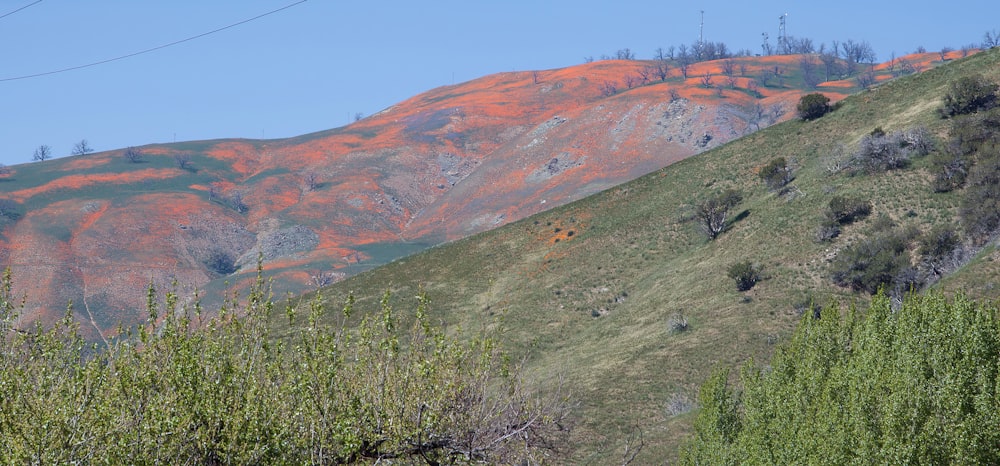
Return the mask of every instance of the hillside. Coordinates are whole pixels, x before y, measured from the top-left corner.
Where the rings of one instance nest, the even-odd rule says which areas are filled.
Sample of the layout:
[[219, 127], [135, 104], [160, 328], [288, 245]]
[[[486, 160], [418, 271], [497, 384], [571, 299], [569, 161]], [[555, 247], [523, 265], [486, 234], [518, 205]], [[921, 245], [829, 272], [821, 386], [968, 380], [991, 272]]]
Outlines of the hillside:
[[[13, 268], [16, 292], [27, 297], [24, 323], [53, 321], [72, 301], [74, 313], [94, 339], [120, 324], [135, 324], [146, 297], [135, 291], [151, 284], [161, 290], [175, 286], [186, 294], [196, 289], [208, 302], [217, 302], [228, 287], [244, 285], [260, 254], [279, 293], [309, 290], [430, 246], [493, 228], [604, 190], [791, 116], [793, 103], [805, 92], [801, 56], [739, 57], [727, 62], [707, 62], [690, 65], [686, 79], [675, 65], [662, 80], [649, 76], [650, 61], [601, 61], [557, 70], [503, 73], [429, 91], [345, 127], [283, 140], [213, 140], [143, 146], [139, 159], [127, 160], [124, 149], [16, 166], [0, 177], [0, 200], [14, 206], [0, 229], [0, 260]], [[858, 89], [854, 79], [819, 83], [818, 89], [836, 100]], [[916, 71], [935, 65], [936, 53], [907, 58]], [[887, 68], [876, 70], [879, 77], [897, 73]]]
[[[847, 304], [868, 300], [867, 296], [833, 284], [829, 264], [845, 249], [892, 223], [922, 232], [956, 222], [960, 193], [934, 193], [929, 157], [915, 158], [908, 168], [881, 173], [852, 175], [831, 168], [843, 159], [841, 145], [851, 151], [878, 127], [889, 133], [923, 126], [940, 141], [935, 151], [941, 151], [951, 123], [936, 113], [952, 80], [979, 73], [994, 81], [1000, 80], [1000, 50], [994, 49], [920, 74], [892, 81], [843, 100], [835, 111], [815, 121], [787, 121], [570, 204], [403, 259], [322, 289], [322, 300], [334, 306], [353, 292], [363, 307], [373, 309], [384, 290], [392, 290], [398, 309], [412, 308], [411, 298], [422, 288], [431, 297], [433, 316], [459, 332], [491, 325], [505, 326], [514, 355], [526, 356], [534, 380], [550, 388], [561, 383], [579, 403], [572, 462], [605, 464], [619, 461], [626, 441], [639, 427], [646, 445], [636, 462], [654, 465], [676, 456], [678, 444], [689, 432], [698, 387], [716, 364], [733, 368], [750, 358], [765, 362], [776, 343], [783, 342], [810, 302]], [[949, 294], [958, 290], [976, 297], [996, 299], [1000, 257], [994, 238], [966, 264], [933, 286]], [[695, 206], [711, 194], [731, 188], [744, 193], [728, 229], [711, 242], [690, 222]], [[870, 200], [873, 212], [868, 218], [846, 226], [838, 238], [820, 243], [815, 235], [831, 199], [837, 194]], [[778, 156], [786, 158], [794, 171], [793, 187], [781, 194], [770, 191], [758, 178], [759, 169]], [[764, 279], [748, 292], [738, 292], [726, 272], [733, 263], [746, 259], [762, 266]]]

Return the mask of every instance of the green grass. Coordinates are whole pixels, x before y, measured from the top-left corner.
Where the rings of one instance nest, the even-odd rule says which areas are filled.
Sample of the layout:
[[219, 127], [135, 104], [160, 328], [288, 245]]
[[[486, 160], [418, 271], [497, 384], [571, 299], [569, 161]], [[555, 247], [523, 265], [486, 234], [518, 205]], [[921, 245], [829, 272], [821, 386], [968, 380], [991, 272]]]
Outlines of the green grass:
[[[834, 286], [827, 276], [826, 254], [858, 239], [874, 217], [885, 213], [901, 224], [925, 229], [934, 224], [953, 222], [957, 196], [934, 194], [922, 160], [909, 169], [872, 176], [830, 175], [824, 167], [824, 159], [839, 142], [852, 147], [876, 126], [892, 131], [923, 124], [936, 134], [945, 134], [948, 123], [933, 113], [950, 80], [975, 71], [998, 80], [1000, 50], [993, 50], [878, 87], [847, 99], [835, 112], [812, 122], [789, 121], [577, 202], [494, 230], [429, 250], [348, 279], [322, 291], [326, 302], [341, 302], [350, 291], [370, 310], [386, 288], [392, 290], [400, 310], [422, 288], [432, 300], [433, 316], [460, 333], [499, 323], [506, 328], [509, 350], [527, 359], [531, 376], [545, 388], [562, 382], [580, 404], [570, 461], [602, 464], [619, 460], [625, 436], [634, 424], [643, 429], [646, 445], [638, 462], [645, 464], [675, 458], [678, 445], [690, 431], [691, 415], [667, 416], [666, 404], [678, 394], [695, 400], [698, 387], [716, 364], [734, 366], [748, 359], [766, 360], [776, 344], [786, 338], [797, 320], [796, 306], [805, 301], [850, 303], [867, 299]], [[728, 187], [743, 191], [744, 200], [735, 211], [747, 213], [716, 240], [709, 243], [686, 219], [697, 200]], [[870, 219], [850, 226], [832, 243], [818, 244], [812, 239], [828, 200], [835, 194], [862, 196], [874, 202]], [[983, 270], [996, 282], [1000, 258], [992, 248], [939, 287], [976, 286], [984, 297], [999, 294], [976, 276]], [[777, 196], [760, 183], [754, 171], [779, 155], [795, 166], [795, 198]], [[745, 259], [762, 265], [765, 279], [747, 293], [739, 293], [725, 272], [732, 263]], [[683, 313], [690, 323], [686, 332], [671, 333], [667, 321], [674, 313]], [[559, 236], [572, 228], [573, 237]]]

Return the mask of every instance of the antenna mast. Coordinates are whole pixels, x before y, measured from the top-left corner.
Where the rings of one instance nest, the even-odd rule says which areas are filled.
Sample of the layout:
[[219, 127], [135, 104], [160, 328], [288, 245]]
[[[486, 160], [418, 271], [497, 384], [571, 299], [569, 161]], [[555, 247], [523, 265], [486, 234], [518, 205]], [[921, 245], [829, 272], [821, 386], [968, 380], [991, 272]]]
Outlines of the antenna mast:
[[787, 54], [788, 50], [786, 30], [786, 17], [788, 16], [787, 12], [779, 17], [779, 25], [778, 48], [778, 54]]
[[701, 17], [699, 33], [699, 44], [703, 44], [704, 42], [703, 36], [704, 20], [704, 9], [699, 12], [701, 13]]

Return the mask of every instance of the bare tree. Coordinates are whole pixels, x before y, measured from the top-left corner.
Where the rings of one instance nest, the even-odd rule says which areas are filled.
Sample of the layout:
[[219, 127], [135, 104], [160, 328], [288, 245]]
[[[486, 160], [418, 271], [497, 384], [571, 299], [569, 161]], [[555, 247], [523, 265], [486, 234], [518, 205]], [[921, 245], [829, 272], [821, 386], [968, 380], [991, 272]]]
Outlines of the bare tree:
[[244, 197], [242, 192], [238, 191], [234, 191], [230, 196], [229, 203], [232, 209], [239, 213], [245, 213], [248, 209], [248, 205], [244, 201]]
[[747, 71], [748, 71], [748, 67], [746, 63], [741, 61], [738, 66], [739, 66], [740, 73], [741, 77], [746, 77]]
[[622, 459], [621, 466], [627, 466], [633, 463], [645, 445], [643, 433], [640, 427], [636, 423], [633, 427], [625, 442]]
[[671, 60], [675, 58], [675, 47], [672, 45], [667, 48], [667, 58], [671, 59]]
[[143, 154], [141, 150], [134, 147], [129, 147], [123, 152], [123, 156], [129, 163], [138, 163], [142, 162]]
[[947, 55], [953, 51], [952, 47], [945, 46], [938, 52], [940, 57], [941, 61], [946, 61], [947, 59]]
[[695, 214], [695, 218], [703, 232], [711, 241], [715, 239], [725, 230], [729, 211], [742, 201], [742, 197], [740, 193], [731, 189], [720, 194], [713, 196], [697, 205]]
[[661, 81], [665, 81], [669, 75], [669, 63], [665, 60], [657, 60], [655, 66], [654, 73]]
[[321, 185], [319, 175], [314, 171], [309, 170], [302, 173], [301, 177], [307, 191], [312, 191], [319, 188]]
[[638, 70], [637, 72], [640, 79], [640, 83], [644, 85], [650, 82], [650, 77], [654, 72], [652, 68], [647, 66]]
[[733, 59], [727, 59], [722, 61], [722, 70], [724, 75], [728, 77], [733, 77], [735, 73], [736, 63]]
[[218, 183], [210, 183], [208, 193], [210, 201], [218, 200], [222, 190]]
[[874, 73], [870, 71], [866, 71], [866, 72], [859, 74], [856, 79], [859, 86], [865, 89], [869, 88], [875, 84], [876, 80]]
[[189, 154], [181, 153], [175, 153], [173, 157], [178, 168], [183, 169], [189, 169], [191, 161], [191, 157]]
[[654, 52], [654, 60], [659, 61], [663, 61], [668, 59], [668, 57], [667, 53], [662, 47], [658, 47]]
[[866, 41], [855, 42], [852, 40], [848, 40], [841, 44], [845, 58], [851, 66], [853, 71], [854, 65], [865, 63], [873, 64], [877, 58], [873, 47]]
[[831, 53], [820, 53], [820, 59], [824, 66], [825, 76], [825, 80], [828, 81], [832, 80], [835, 76], [839, 76], [840, 72], [839, 59], [835, 51]]
[[364, 114], [361, 112], [356, 112], [353, 117], [353, 118], [355, 122], [359, 121], [364, 118]]
[[701, 78], [701, 83], [703, 87], [707, 88], [711, 88], [713, 87], [712, 76], [707, 72], [705, 72]]
[[617, 83], [612, 81], [604, 81], [600, 86], [601, 94], [606, 97], [612, 96], [617, 93]]
[[803, 80], [806, 85], [811, 88], [816, 88], [820, 82], [822, 82], [816, 71], [816, 67], [811, 56], [804, 56], [800, 61], [800, 68], [802, 72]]
[[71, 153], [75, 156], [79, 156], [86, 155], [93, 152], [93, 149], [89, 145], [87, 139], [83, 139], [75, 144], [73, 148]]
[[982, 48], [987, 49], [995, 47], [1000, 46], [1000, 32], [995, 30], [991, 31], [987, 31], [984, 35], [984, 39], [982, 44]]
[[625, 49], [620, 49], [616, 52], [615, 59], [622, 60], [634, 60], [635, 56], [633, 52], [628, 48], [623, 48]]
[[730, 76], [731, 77], [727, 77], [727, 85], [728, 85], [730, 89], [736, 89], [738, 84], [738, 80], [736, 77]]
[[750, 80], [747, 84], [746, 89], [753, 95], [758, 98], [762, 97], [759, 91], [759, 86], [757, 80]]
[[42, 144], [34, 152], [32, 161], [43, 161], [47, 160], [51, 158], [51, 148], [47, 145]]
[[639, 84], [641, 80], [639, 76], [631, 74], [627, 74], [624, 78], [624, 84], [626, 85], [627, 89], [631, 89]]
[[678, 68], [681, 72], [682, 76], [686, 79], [688, 78], [690, 63], [685, 59], [679, 59], [678, 62]]
[[789, 54], [810, 54], [815, 52], [815, 48], [810, 38], [798, 38], [790, 36], [785, 39], [785, 47]]
[[540, 73], [537, 71], [532, 71], [532, 80], [533, 84], [538, 84], [540, 81]]
[[672, 88], [673, 89], [670, 89], [668, 93], [670, 98], [670, 102], [674, 102], [680, 100], [681, 96], [677, 90]]
[[767, 87], [770, 81], [776, 77], [775, 72], [771, 69], [763, 69], [757, 79], [761, 86]]

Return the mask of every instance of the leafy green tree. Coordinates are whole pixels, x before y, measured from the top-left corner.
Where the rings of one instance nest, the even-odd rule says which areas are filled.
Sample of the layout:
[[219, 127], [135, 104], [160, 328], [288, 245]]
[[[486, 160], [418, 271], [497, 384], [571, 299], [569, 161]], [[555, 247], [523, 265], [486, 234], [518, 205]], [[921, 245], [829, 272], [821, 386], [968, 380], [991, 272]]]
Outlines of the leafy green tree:
[[813, 120], [822, 117], [831, 110], [830, 103], [830, 99], [821, 93], [810, 93], [801, 97], [797, 107], [799, 117], [803, 120]]
[[998, 85], [983, 76], [964, 76], [951, 83], [950, 87], [944, 98], [944, 105], [940, 112], [943, 117], [951, 117], [989, 109], [996, 105]]
[[788, 344], [777, 349], [766, 370], [750, 361], [740, 373], [741, 391], [728, 387], [725, 371], [717, 371], [702, 387], [694, 436], [682, 452], [681, 464], [998, 464], [1000, 460], [1000, 423], [995, 414], [1000, 402], [1000, 324], [996, 308], [959, 297], [951, 301], [940, 295], [908, 297], [896, 311], [888, 297], [877, 295], [866, 312], [848, 311], [845, 317], [836, 305], [823, 310], [817, 319], [806, 313]]

